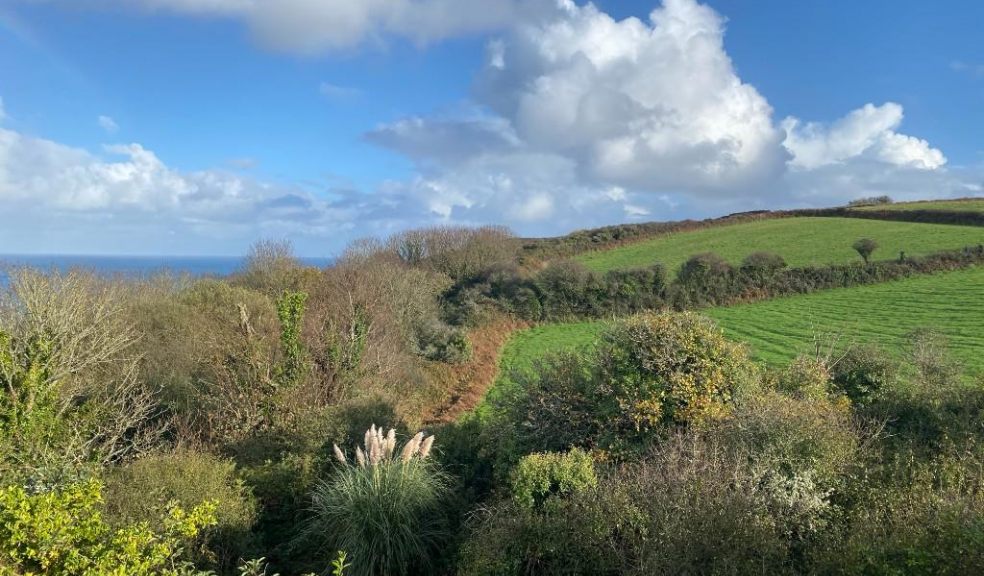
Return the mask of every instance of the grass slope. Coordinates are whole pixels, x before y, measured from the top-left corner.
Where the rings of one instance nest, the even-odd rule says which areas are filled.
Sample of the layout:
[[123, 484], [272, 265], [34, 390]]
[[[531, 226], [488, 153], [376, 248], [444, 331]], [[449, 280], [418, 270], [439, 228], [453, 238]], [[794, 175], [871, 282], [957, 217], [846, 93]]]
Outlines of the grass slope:
[[752, 252], [767, 251], [781, 254], [792, 267], [849, 262], [860, 258], [850, 245], [864, 236], [876, 240], [880, 247], [874, 254], [874, 259], [893, 259], [903, 250], [911, 257], [945, 249], [952, 249], [984, 242], [984, 229], [976, 227], [872, 220], [849, 218], [784, 218], [743, 223], [669, 235], [609, 250], [586, 253], [575, 258], [589, 268], [597, 272], [647, 266], [661, 261], [672, 273], [693, 254], [713, 252], [736, 264]]
[[875, 343], [893, 351], [903, 347], [906, 335], [915, 329], [925, 327], [937, 329], [949, 337], [953, 355], [960, 359], [972, 374], [984, 372], [984, 266], [971, 269], [875, 285], [833, 290], [725, 308], [706, 310], [706, 314], [715, 319], [732, 339], [750, 343], [756, 357], [768, 362], [786, 361], [813, 348], [814, 335], [829, 339], [834, 337], [843, 345], [850, 343]]
[[493, 387], [489, 389], [484, 401], [476, 407], [476, 413], [481, 417], [487, 413], [488, 407], [487, 401], [508, 393], [515, 384], [510, 377], [517, 372], [531, 369], [537, 361], [553, 353], [572, 350], [585, 346], [590, 346], [607, 325], [603, 320], [586, 322], [544, 325], [515, 332], [502, 351], [499, 363], [499, 375]]
[[984, 198], [976, 198], [972, 199], [930, 201], [908, 202], [854, 208], [854, 210], [867, 211], [900, 211], [923, 210], [933, 210], [955, 212], [984, 212]]
[[[896, 354], [905, 347], [905, 335], [917, 328], [934, 328], [949, 336], [953, 355], [963, 363], [970, 375], [984, 375], [984, 266], [967, 270], [913, 278], [889, 283], [833, 290], [731, 307], [706, 310], [701, 312], [717, 320], [731, 339], [748, 343], [755, 358], [768, 363], [785, 363], [801, 353], [811, 353], [815, 335], [829, 339], [836, 336], [838, 346], [854, 343], [875, 343]], [[539, 358], [553, 352], [591, 346], [609, 323], [600, 321], [571, 324], [546, 325], [516, 333], [501, 355], [499, 379], [489, 393], [490, 397], [507, 393], [513, 383], [508, 377], [515, 370], [530, 369]]]

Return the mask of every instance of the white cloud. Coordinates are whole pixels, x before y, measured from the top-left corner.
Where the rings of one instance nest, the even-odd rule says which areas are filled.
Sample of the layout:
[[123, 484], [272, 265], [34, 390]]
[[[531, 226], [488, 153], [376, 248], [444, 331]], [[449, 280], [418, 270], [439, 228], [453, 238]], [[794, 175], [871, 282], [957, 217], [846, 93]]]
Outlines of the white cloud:
[[112, 134], [116, 133], [119, 129], [118, 125], [113, 118], [104, 115], [100, 115], [97, 120], [98, 125], [108, 134]]
[[[0, 231], [0, 244], [8, 250], [40, 250], [46, 242], [62, 242], [52, 250], [131, 251], [159, 251], [172, 246], [171, 236], [178, 235], [191, 252], [227, 251], [240, 252], [253, 240], [262, 236], [290, 234], [300, 238], [315, 237], [322, 247], [329, 238], [337, 249], [339, 231], [348, 228], [360, 209], [352, 193], [340, 193], [330, 202], [297, 186], [264, 182], [219, 170], [184, 172], [168, 167], [156, 154], [138, 144], [107, 146], [101, 155], [0, 127], [0, 203], [18, 218], [7, 221]], [[71, 235], [81, 236], [78, 240], [66, 241]]]
[[[53, 240], [82, 229], [100, 238], [138, 238], [151, 245], [155, 234], [182, 239], [197, 252], [216, 245], [242, 247], [257, 236], [292, 234], [323, 250], [336, 248], [353, 235], [380, 234], [427, 223], [504, 223], [527, 235], [544, 235], [627, 220], [699, 217], [750, 209], [832, 205], [858, 197], [882, 193], [898, 198], [963, 196], [980, 187], [981, 169], [949, 168], [942, 152], [920, 138], [899, 132], [904, 113], [900, 104], [868, 104], [827, 125], [787, 118], [777, 125], [767, 98], [739, 77], [723, 45], [724, 19], [697, 0], [666, 0], [646, 21], [634, 18], [617, 21], [593, 6], [558, 0], [550, 9], [548, 0], [489, 0], [479, 11], [470, 3], [453, 0], [269, 0], [140, 0], [142, 7], [244, 19], [263, 40], [278, 48], [306, 52], [344, 48], [395, 35], [422, 42], [505, 26], [504, 34], [488, 42], [487, 59], [463, 113], [451, 116], [413, 116], [369, 130], [365, 139], [413, 160], [417, 173], [403, 181], [387, 182], [371, 194], [332, 189], [326, 197], [297, 186], [268, 182], [221, 170], [182, 172], [169, 167], [151, 151], [137, 144], [110, 147], [98, 154], [0, 128], [0, 203], [26, 216], [0, 232], [0, 245], [13, 246], [34, 236]], [[327, 98], [350, 96], [353, 89], [325, 82], [318, 88]]]
[[984, 64], [973, 64], [957, 60], [950, 63], [951, 70], [961, 73], [965, 73], [978, 78], [984, 77]]
[[792, 155], [791, 166], [803, 169], [814, 169], [863, 157], [878, 160], [896, 166], [930, 170], [939, 168], [946, 164], [946, 159], [941, 151], [932, 147], [924, 140], [894, 132], [903, 120], [903, 108], [898, 104], [890, 102], [880, 106], [869, 104], [851, 112], [828, 127], [815, 123], [802, 124], [800, 120], [791, 117], [784, 120], [782, 126], [786, 133], [785, 145]]
[[243, 21], [259, 41], [273, 49], [306, 54], [348, 49], [390, 37], [397, 37], [424, 44], [475, 33], [487, 32], [504, 28], [518, 20], [554, 10], [554, 0], [483, 0], [480, 5], [459, 0], [33, 0], [59, 3], [75, 7], [81, 3], [97, 6], [109, 4], [154, 11], [164, 10], [192, 16], [228, 18]]
[[331, 99], [349, 99], [360, 95], [361, 91], [356, 88], [334, 84], [329, 82], [322, 82], [319, 86], [319, 91], [322, 96]]
[[494, 51], [478, 89], [480, 100], [511, 121], [517, 133], [533, 147], [560, 152], [577, 159], [587, 174], [594, 179], [644, 189], [675, 188], [698, 189], [723, 189], [754, 182], [778, 173], [785, 158], [781, 144], [781, 133], [772, 126], [770, 105], [755, 89], [738, 78], [723, 47], [723, 19], [710, 8], [690, 0], [668, 0], [644, 22], [634, 18], [616, 21], [590, 4], [581, 8], [566, 1], [563, 17], [545, 24], [523, 25]]

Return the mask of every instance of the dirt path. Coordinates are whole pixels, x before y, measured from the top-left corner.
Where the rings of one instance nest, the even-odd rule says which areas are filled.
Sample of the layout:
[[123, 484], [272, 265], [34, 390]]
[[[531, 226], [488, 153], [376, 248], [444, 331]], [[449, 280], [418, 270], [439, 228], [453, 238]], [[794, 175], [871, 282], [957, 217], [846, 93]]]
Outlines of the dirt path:
[[458, 365], [436, 367], [434, 376], [447, 384], [447, 389], [451, 391], [448, 399], [427, 418], [426, 423], [431, 425], [450, 422], [455, 420], [465, 413], [474, 409], [481, 401], [498, 376], [499, 360], [503, 348], [514, 332], [529, 327], [529, 323], [514, 319], [500, 319], [486, 326], [474, 329], [467, 334], [472, 346], [472, 355], [469, 361]]

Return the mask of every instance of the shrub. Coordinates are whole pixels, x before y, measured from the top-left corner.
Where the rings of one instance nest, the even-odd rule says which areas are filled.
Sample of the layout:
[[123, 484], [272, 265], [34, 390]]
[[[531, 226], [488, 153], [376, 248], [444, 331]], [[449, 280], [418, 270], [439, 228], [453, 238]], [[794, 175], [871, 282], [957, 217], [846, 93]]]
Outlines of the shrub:
[[579, 263], [572, 261], [559, 261], [550, 264], [535, 276], [535, 286], [540, 295], [544, 316], [555, 319], [571, 318], [593, 314], [593, 301], [589, 291], [600, 288], [598, 279]]
[[924, 386], [941, 387], [951, 383], [959, 378], [960, 368], [950, 355], [948, 349], [949, 345], [946, 336], [934, 330], [923, 328], [914, 331], [907, 335], [909, 347], [909, 360], [916, 369], [918, 381]]
[[855, 251], [860, 255], [866, 264], [869, 263], [872, 253], [877, 249], [878, 245], [873, 239], [864, 238], [856, 241], [852, 246]]
[[778, 474], [784, 478], [809, 478], [824, 489], [838, 488], [861, 456], [865, 438], [862, 428], [856, 423], [848, 405], [836, 399], [825, 397], [790, 395], [773, 390], [765, 390], [755, 394], [747, 395], [733, 412], [731, 417], [714, 428], [712, 434], [737, 454], [745, 454], [757, 469]]
[[601, 337], [599, 357], [599, 395], [611, 428], [640, 435], [660, 424], [698, 424], [721, 417], [728, 412], [728, 404], [754, 371], [744, 348], [728, 341], [713, 321], [693, 313], [660, 312], [642, 314], [618, 323]]
[[446, 536], [442, 523], [444, 500], [448, 493], [448, 480], [428, 456], [434, 439], [419, 433], [397, 450], [395, 429], [385, 436], [374, 426], [366, 433], [364, 447], [356, 447], [354, 463], [335, 445], [334, 450], [339, 465], [331, 477], [317, 485], [313, 493], [314, 519], [307, 531], [313, 536], [321, 536], [326, 540], [328, 555], [334, 555], [335, 550], [343, 550], [350, 555], [353, 573], [368, 575], [403, 574], [427, 569], [435, 557], [437, 548]]
[[769, 252], [754, 252], [743, 259], [740, 270], [770, 273], [784, 268], [788, 265], [781, 255]]
[[832, 382], [834, 390], [845, 395], [856, 405], [865, 405], [882, 390], [889, 386], [896, 376], [896, 362], [880, 349], [872, 346], [854, 346], [835, 362], [832, 369]]
[[105, 575], [148, 576], [185, 576], [196, 573], [191, 566], [180, 563], [182, 543], [197, 536], [203, 528], [214, 525], [214, 503], [204, 503], [189, 511], [172, 503], [158, 518], [159, 531], [152, 530], [146, 523], [137, 523], [114, 529], [104, 521], [99, 511], [101, 500], [101, 485], [94, 481], [31, 495], [19, 487], [0, 488], [0, 571], [6, 574], [45, 574], [55, 576], [101, 576]]
[[241, 558], [250, 558], [256, 551], [250, 531], [256, 519], [256, 503], [248, 490], [237, 476], [234, 463], [208, 454], [190, 451], [181, 451], [174, 453], [148, 456], [108, 473], [104, 494], [107, 520], [112, 526], [123, 526], [137, 522], [147, 522], [153, 529], [160, 529], [160, 510], [170, 503], [175, 503], [186, 509], [191, 509], [204, 503], [212, 503], [215, 507], [215, 525], [202, 533], [195, 549], [189, 550], [195, 563], [201, 566], [209, 565], [223, 571], [230, 571]]
[[848, 204], [849, 207], [854, 207], [875, 206], [891, 204], [893, 203], [892, 198], [886, 195], [860, 198], [850, 201]]
[[573, 492], [566, 498], [550, 500], [551, 505], [529, 508], [512, 499], [492, 505], [476, 515], [471, 535], [462, 550], [459, 573], [464, 575], [555, 574], [647, 575], [704, 574], [793, 574], [793, 554], [788, 536], [821, 496], [806, 483], [798, 488], [775, 488], [745, 466], [742, 459], [691, 434], [671, 436], [640, 462], [626, 465], [600, 481], [597, 487]]
[[522, 458], [512, 473], [511, 486], [513, 497], [520, 506], [530, 508], [542, 505], [548, 497], [568, 495], [598, 485], [592, 457], [587, 453], [576, 448], [566, 453], [544, 453], [532, 454]]
[[281, 324], [280, 339], [282, 359], [276, 370], [276, 375], [279, 385], [288, 387], [297, 385], [305, 373], [305, 352], [300, 339], [300, 335], [306, 303], [308, 296], [306, 292], [293, 292], [285, 290], [277, 301], [277, 314]]
[[799, 356], [779, 372], [775, 383], [777, 388], [787, 394], [802, 398], [822, 399], [827, 396], [831, 381], [831, 373], [825, 361], [806, 356]]
[[465, 333], [460, 329], [446, 325], [435, 318], [428, 321], [423, 321], [418, 324], [415, 335], [415, 342], [418, 354], [429, 360], [448, 363], [459, 363], [468, 360], [471, 354], [471, 346]]
[[[844, 530], [828, 541], [819, 549], [813, 562], [817, 573], [907, 575], [984, 574], [984, 495], [980, 461], [973, 462], [968, 466], [957, 462], [948, 455], [928, 462], [905, 463], [901, 468], [889, 471], [888, 476], [894, 479], [894, 485], [874, 488], [847, 519]], [[954, 468], [962, 469], [960, 473], [954, 474]]]

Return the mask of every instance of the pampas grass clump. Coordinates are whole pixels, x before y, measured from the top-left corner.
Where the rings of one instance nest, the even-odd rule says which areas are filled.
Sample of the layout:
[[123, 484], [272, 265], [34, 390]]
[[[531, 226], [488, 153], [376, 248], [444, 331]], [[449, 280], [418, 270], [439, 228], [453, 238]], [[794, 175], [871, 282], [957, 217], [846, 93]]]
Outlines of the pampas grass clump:
[[365, 434], [363, 445], [356, 447], [354, 459], [349, 459], [337, 445], [333, 446], [335, 457], [339, 464], [334, 474], [317, 485], [313, 494], [313, 508], [315, 519], [310, 529], [325, 539], [329, 550], [344, 550], [349, 554], [352, 574], [372, 575], [426, 573], [435, 548], [448, 536], [443, 528], [443, 501], [448, 491], [448, 479], [429, 456], [435, 438], [419, 433], [409, 440], [398, 451], [395, 429], [385, 434], [373, 425]]

